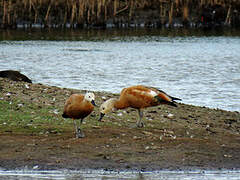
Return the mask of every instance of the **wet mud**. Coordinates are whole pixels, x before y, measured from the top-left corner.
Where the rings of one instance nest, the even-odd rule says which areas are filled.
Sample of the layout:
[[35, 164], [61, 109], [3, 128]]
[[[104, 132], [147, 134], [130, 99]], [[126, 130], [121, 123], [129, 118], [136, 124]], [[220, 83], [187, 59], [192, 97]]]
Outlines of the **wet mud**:
[[[85, 93], [85, 90], [68, 89], [55, 87], [39, 84], [32, 84], [24, 82], [17, 82], [6, 79], [0, 78], [0, 164], [0, 169], [19, 169], [23, 168], [44, 169], [71, 169], [75, 170], [84, 169], [127, 170], [161, 170], [166, 169], [170, 170], [219, 169], [240, 169], [240, 112], [231, 112], [219, 109], [213, 109], [184, 104], [184, 100], [175, 107], [164, 105], [145, 109], [144, 114], [145, 127], [139, 128], [135, 126], [138, 117], [136, 111], [132, 109], [121, 110], [110, 114], [104, 117], [104, 122], [98, 122], [99, 114], [98, 108], [87, 118], [84, 121], [82, 128], [85, 134], [85, 138], [76, 139], [74, 133], [74, 127], [71, 119], [63, 119], [61, 116], [65, 100], [73, 93]], [[99, 105], [105, 100], [111, 97], [117, 97], [119, 94], [112, 94], [104, 92], [94, 92], [96, 96], [96, 104]]]

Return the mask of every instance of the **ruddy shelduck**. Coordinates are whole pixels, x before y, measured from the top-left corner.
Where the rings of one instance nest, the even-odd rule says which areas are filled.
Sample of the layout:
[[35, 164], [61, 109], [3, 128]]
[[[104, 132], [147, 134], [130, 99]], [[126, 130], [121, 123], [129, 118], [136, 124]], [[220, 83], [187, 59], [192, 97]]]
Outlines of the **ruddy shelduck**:
[[[84, 95], [82, 94], [72, 94], [66, 101], [64, 107], [64, 111], [62, 115], [63, 118], [72, 118], [74, 123], [76, 134], [76, 138], [82, 138], [85, 136], [83, 132], [82, 132], [80, 128], [80, 124], [82, 124], [84, 118], [88, 116], [93, 110], [95, 105], [95, 97], [94, 93], [91, 93], [89, 92]], [[76, 120], [76, 119], [80, 119], [80, 123], [78, 126]]]
[[181, 100], [181, 99], [174, 97], [170, 96], [163, 91], [153, 87], [149, 87], [141, 85], [136, 85], [138, 86], [133, 86], [126, 88], [125, 88], [121, 91], [120, 96], [117, 100], [117, 98], [112, 98], [104, 102], [100, 107], [100, 117], [99, 121], [101, 121], [105, 114], [115, 109], [124, 109], [129, 107], [134, 108], [138, 110], [139, 118], [137, 122], [137, 127], [143, 127], [144, 125], [142, 121], [143, 115], [143, 109], [149, 107], [156, 106], [162, 104], [167, 104], [176, 107], [175, 100]]

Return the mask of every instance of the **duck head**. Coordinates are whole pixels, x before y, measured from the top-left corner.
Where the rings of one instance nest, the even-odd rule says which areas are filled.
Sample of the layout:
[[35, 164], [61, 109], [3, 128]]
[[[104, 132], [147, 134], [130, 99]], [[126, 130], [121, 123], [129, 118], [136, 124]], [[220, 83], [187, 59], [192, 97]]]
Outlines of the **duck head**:
[[96, 106], [95, 101], [95, 97], [94, 93], [89, 92], [85, 94], [84, 99], [90, 102], [95, 106]]
[[105, 114], [109, 113], [110, 112], [115, 110], [114, 105], [117, 100], [116, 98], [112, 98], [106, 101], [101, 105], [99, 110], [100, 112], [100, 116], [99, 121], [101, 121]]

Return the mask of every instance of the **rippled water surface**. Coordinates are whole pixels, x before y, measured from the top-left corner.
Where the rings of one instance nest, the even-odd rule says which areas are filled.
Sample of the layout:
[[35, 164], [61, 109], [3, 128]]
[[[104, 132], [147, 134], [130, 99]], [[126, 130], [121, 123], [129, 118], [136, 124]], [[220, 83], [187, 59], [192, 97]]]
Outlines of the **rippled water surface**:
[[228, 32], [211, 33], [195, 32], [175, 32], [156, 30], [152, 31], [148, 30], [135, 31], [131, 30], [119, 31], [107, 30], [109, 31], [93, 31], [27, 32], [23, 31], [19, 32], [12, 31], [8, 32], [2, 31], [0, 45], [0, 70], [11, 69], [18, 70], [32, 79], [34, 83], [40, 83], [70, 88], [83, 89], [95, 91], [105, 91], [119, 93], [123, 87], [132, 85], [141, 84], [157, 87], [165, 91], [170, 95], [182, 98], [184, 103], [223, 109], [234, 111], [240, 111], [240, 37], [238, 33]]
[[27, 170], [9, 171], [0, 171], [0, 178], [12, 180], [19, 179], [25, 180], [36, 179], [66, 179], [72, 180], [79, 179], [105, 180], [108, 179], [118, 179], [125, 180], [123, 179], [146, 180], [150, 179], [154, 180], [156, 179], [167, 180], [239, 180], [240, 175], [240, 171], [181, 171], [167, 171], [145, 172], [125, 172], [103, 171], [99, 170], [79, 171], [67, 171], [69, 170], [61, 171], [31, 171]]

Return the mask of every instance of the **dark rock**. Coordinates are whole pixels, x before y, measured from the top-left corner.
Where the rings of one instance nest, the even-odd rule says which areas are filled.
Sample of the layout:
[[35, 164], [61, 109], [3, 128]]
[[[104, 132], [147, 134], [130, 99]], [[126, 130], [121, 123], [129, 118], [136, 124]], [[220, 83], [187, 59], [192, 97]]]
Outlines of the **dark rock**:
[[14, 81], [22, 81], [30, 83], [32, 83], [32, 81], [26, 76], [17, 71], [11, 70], [7, 70], [3, 71], [0, 71], [0, 77], [7, 78]]

